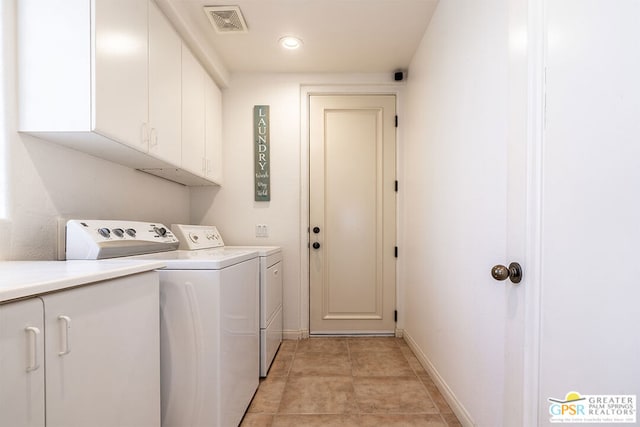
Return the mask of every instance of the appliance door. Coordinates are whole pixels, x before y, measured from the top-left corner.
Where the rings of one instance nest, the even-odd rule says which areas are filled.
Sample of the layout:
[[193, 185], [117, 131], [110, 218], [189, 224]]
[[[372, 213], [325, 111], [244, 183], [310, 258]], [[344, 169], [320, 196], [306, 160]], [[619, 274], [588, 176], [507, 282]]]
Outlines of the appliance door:
[[258, 296], [259, 261], [255, 258], [220, 270], [160, 270], [162, 425], [179, 427], [208, 425], [215, 426], [238, 426], [258, 386], [259, 368], [258, 358], [259, 350]]
[[273, 317], [270, 324], [265, 329], [261, 329], [261, 345], [260, 368], [260, 377], [266, 377], [270, 366], [274, 359], [283, 337], [283, 324], [282, 309], [280, 308]]
[[282, 260], [274, 264], [269, 264], [269, 257], [264, 262], [270, 267], [263, 268], [263, 272], [261, 294], [261, 308], [260, 327], [265, 329], [272, 320], [276, 313], [282, 306], [283, 281]]

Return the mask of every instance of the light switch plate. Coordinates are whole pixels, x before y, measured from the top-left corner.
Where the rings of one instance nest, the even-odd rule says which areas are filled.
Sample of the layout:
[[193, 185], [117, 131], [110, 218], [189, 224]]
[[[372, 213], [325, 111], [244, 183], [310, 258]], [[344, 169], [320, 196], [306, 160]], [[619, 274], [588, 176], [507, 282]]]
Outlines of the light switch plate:
[[268, 226], [265, 224], [256, 224], [255, 229], [255, 236], [258, 237], [268, 237]]

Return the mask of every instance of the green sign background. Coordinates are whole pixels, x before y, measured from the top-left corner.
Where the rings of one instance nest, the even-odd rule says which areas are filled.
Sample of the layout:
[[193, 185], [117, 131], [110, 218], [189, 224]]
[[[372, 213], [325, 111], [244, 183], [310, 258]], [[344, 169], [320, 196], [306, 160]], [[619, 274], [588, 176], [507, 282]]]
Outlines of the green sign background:
[[269, 105], [256, 105], [254, 108], [254, 163], [255, 201], [270, 201], [271, 190], [270, 183], [270, 138]]

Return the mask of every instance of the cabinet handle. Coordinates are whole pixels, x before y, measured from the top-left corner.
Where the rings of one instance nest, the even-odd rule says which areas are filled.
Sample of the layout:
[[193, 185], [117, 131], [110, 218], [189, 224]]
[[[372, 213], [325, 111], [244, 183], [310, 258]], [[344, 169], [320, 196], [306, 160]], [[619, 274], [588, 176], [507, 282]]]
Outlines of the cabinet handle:
[[141, 143], [144, 147], [144, 145], [148, 145], [149, 141], [149, 134], [148, 125], [146, 122], [142, 124], [141, 131]]
[[60, 356], [63, 356], [70, 353], [71, 349], [70, 348], [70, 332], [69, 332], [71, 325], [71, 321], [70, 317], [63, 315], [59, 315], [57, 320], [61, 320], [61, 346], [63, 350], [57, 354]]
[[277, 270], [276, 268], [273, 272], [274, 276], [278, 276], [279, 272], [278, 268]]
[[32, 337], [30, 342], [29, 349], [29, 363], [27, 366], [26, 372], [30, 372], [39, 369], [38, 356], [38, 337], [41, 332], [39, 328], [35, 327], [26, 327], [25, 332]]
[[156, 147], [158, 144], [157, 129], [155, 128], [151, 128], [150, 135], [150, 146], [152, 147]]

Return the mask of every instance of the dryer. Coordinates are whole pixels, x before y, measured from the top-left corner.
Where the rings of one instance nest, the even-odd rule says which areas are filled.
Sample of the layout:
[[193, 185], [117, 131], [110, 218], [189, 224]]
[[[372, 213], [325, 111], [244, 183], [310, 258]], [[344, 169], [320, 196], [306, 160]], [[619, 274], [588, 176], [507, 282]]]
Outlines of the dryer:
[[259, 277], [260, 263], [257, 250], [228, 248], [213, 243], [205, 244], [206, 235], [198, 250], [176, 250], [179, 241], [164, 225], [129, 221], [73, 220], [67, 223], [67, 254], [76, 259], [98, 259], [126, 254], [128, 259], [148, 259], [161, 260], [167, 267], [158, 271], [160, 280], [160, 344], [162, 427], [238, 426], [258, 386], [259, 378]]
[[260, 309], [259, 313], [260, 333], [260, 377], [266, 377], [269, 368], [275, 357], [283, 338], [283, 259], [281, 247], [275, 246], [226, 246], [216, 226], [197, 225], [171, 224], [171, 229], [180, 241], [180, 250], [193, 250], [210, 245], [229, 249], [257, 251], [260, 262], [260, 292]]

